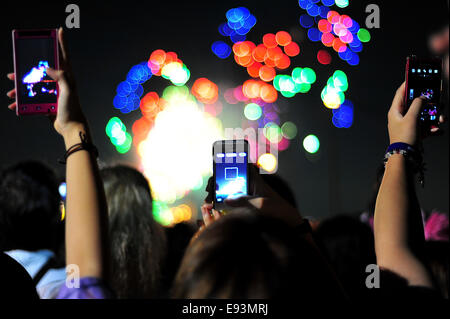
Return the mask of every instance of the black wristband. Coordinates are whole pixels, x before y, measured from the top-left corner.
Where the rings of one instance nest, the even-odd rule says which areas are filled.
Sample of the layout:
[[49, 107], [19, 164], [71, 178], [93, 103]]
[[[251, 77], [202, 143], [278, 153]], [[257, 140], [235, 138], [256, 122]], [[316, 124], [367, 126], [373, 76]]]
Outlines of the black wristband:
[[61, 164], [66, 164], [67, 162], [67, 158], [74, 153], [79, 151], [81, 150], [85, 150], [89, 152], [97, 158], [98, 156], [98, 151], [96, 147], [91, 143], [90, 144], [87, 140], [86, 135], [81, 132], [79, 133], [81, 141], [82, 142], [71, 146], [65, 153], [63, 157], [64, 158], [57, 161]]

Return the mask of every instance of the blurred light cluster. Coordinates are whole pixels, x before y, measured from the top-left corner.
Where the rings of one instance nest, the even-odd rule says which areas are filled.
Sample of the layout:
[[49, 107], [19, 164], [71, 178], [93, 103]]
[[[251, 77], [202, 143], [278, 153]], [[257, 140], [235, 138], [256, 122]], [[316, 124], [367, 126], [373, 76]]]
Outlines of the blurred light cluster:
[[[114, 107], [124, 113], [129, 113], [140, 108], [142, 117], [133, 124], [132, 129], [135, 136], [135, 145], [145, 138], [152, 126], [155, 117], [164, 107], [165, 103], [165, 99], [160, 99], [156, 92], [151, 92], [142, 97], [144, 90], [142, 85], [152, 77], [152, 75], [160, 76], [168, 80], [175, 86], [183, 86], [190, 79], [190, 72], [186, 65], [180, 60], [175, 52], [165, 52], [164, 50], [158, 49], [151, 53], [148, 61], [139, 64], [132, 67], [128, 73], [125, 81], [121, 82], [117, 87], [116, 91], [117, 93], [113, 101]], [[128, 141], [133, 139], [126, 138], [126, 144], [119, 146], [112, 141], [117, 141], [116, 137], [111, 140], [120, 153], [125, 153], [131, 148], [131, 142], [128, 147]]]
[[[168, 226], [191, 219], [195, 209], [190, 205], [176, 203], [191, 191], [203, 188], [204, 177], [211, 173], [211, 146], [214, 141], [223, 139], [222, 123], [218, 117], [225, 108], [219, 98], [219, 86], [205, 77], [197, 79], [191, 87], [185, 86], [191, 76], [190, 71], [174, 52], [168, 52], [159, 49], [152, 52], [148, 60], [132, 67], [125, 80], [118, 85], [113, 103], [115, 108], [126, 114], [139, 109], [142, 116], [132, 124], [133, 139], [119, 118], [113, 118], [107, 123], [106, 132], [119, 153], [125, 153], [135, 144], [145, 176], [149, 179], [154, 200], [153, 212], [156, 220], [162, 224]], [[278, 160], [267, 148], [273, 144], [278, 145], [278, 151], [286, 150], [299, 133], [295, 123], [280, 120], [280, 109], [276, 103], [279, 94], [287, 98], [310, 91], [312, 84], [316, 82], [316, 73], [311, 67], [294, 67], [289, 75], [276, 73], [291, 68], [293, 57], [300, 55], [300, 47], [292, 38], [291, 34], [285, 31], [264, 34], [261, 43], [248, 41], [246, 37], [257, 21], [247, 8], [239, 7], [226, 11], [226, 22], [219, 25], [219, 33], [231, 40], [232, 45], [220, 40], [212, 43], [211, 50], [219, 59], [228, 59], [232, 54], [235, 62], [246, 70], [250, 78], [240, 85], [220, 92], [228, 104], [242, 104], [244, 117], [240, 126], [244, 128], [263, 129], [259, 141], [249, 140], [253, 161], [269, 173], [277, 170]], [[335, 50], [339, 57], [350, 65], [359, 65], [358, 53], [362, 51], [364, 42], [370, 42], [370, 33], [351, 18], [330, 9], [333, 4], [342, 9], [349, 5], [349, 0], [299, 0], [299, 6], [307, 12], [300, 16], [300, 25], [307, 30], [307, 36], [311, 41], [320, 42], [326, 47], [317, 52], [317, 61], [323, 65], [329, 65], [333, 60], [327, 48]], [[348, 87], [347, 75], [338, 69], [328, 80], [320, 95], [325, 106], [333, 110], [332, 124], [339, 128], [351, 128], [353, 121], [353, 104], [344, 97]], [[162, 77], [172, 83], [160, 94], [154, 91], [144, 94], [143, 86], [153, 75]], [[319, 139], [312, 134], [303, 138], [303, 146], [306, 152], [313, 154], [319, 151], [320, 145]], [[258, 146], [266, 149], [259, 151]]]
[[122, 121], [117, 117], [112, 117], [108, 122], [106, 128], [106, 134], [110, 139], [111, 143], [115, 146], [117, 151], [122, 154], [126, 153], [130, 150], [132, 143], [132, 136], [128, 133], [126, 128]]
[[353, 104], [350, 100], [346, 99], [341, 105], [338, 109], [334, 109], [332, 110], [333, 114], [332, 122], [335, 127], [340, 128], [348, 128], [352, 126], [353, 122]]
[[166, 203], [159, 201], [153, 201], [153, 215], [156, 221], [165, 226], [171, 226], [182, 222], [186, 222], [190, 221], [195, 211], [193, 208], [193, 205], [182, 204], [174, 207], [169, 207]]
[[[323, 5], [319, 5], [317, 0], [299, 0], [299, 5], [302, 9], [306, 10], [306, 14], [300, 15], [300, 25], [307, 30], [307, 34], [309, 39], [314, 42], [321, 41], [324, 46], [329, 47], [338, 53], [339, 57], [350, 65], [354, 66], [359, 64], [359, 57], [358, 53], [362, 51], [364, 42], [370, 42], [370, 34], [368, 30], [361, 28], [357, 22], [347, 15], [341, 15], [337, 12], [330, 9], [329, 7], [335, 4], [341, 8], [348, 6], [348, 0], [325, 1], [321, 1]], [[320, 64], [329, 64], [332, 60], [323, 53], [316, 55]]]
[[152, 52], [148, 61], [148, 67], [154, 75], [161, 76], [166, 79], [171, 81], [174, 85], [178, 86], [182, 86], [186, 84], [190, 77], [190, 72], [186, 65], [180, 60], [175, 52], [166, 52], [160, 49]]
[[203, 177], [211, 172], [211, 146], [214, 141], [222, 139], [222, 124], [220, 120], [203, 111], [196, 99], [189, 91], [188, 87], [177, 87], [173, 86], [165, 89], [163, 95], [165, 106], [156, 116], [153, 126], [143, 141], [139, 143], [137, 148], [145, 176], [149, 179], [154, 199], [160, 201], [171, 204], [187, 195], [191, 190], [200, 189], [203, 185]]
[[270, 84], [262, 81], [250, 79], [250, 80], [245, 81], [243, 85], [237, 88], [234, 93], [236, 98], [240, 101], [246, 101], [250, 99], [262, 100], [264, 102], [268, 103], [272, 103], [276, 101], [278, 97], [278, 94], [274, 87]]
[[113, 101], [114, 107], [123, 113], [129, 113], [139, 108], [140, 98], [144, 92], [142, 84], [148, 80], [152, 77], [152, 72], [148, 67], [146, 61], [132, 67], [128, 73], [126, 80], [120, 83], [117, 87], [116, 91], [117, 93]]
[[198, 78], [194, 83], [191, 90], [192, 94], [201, 102], [207, 104], [211, 104], [215, 103], [218, 99], [218, 86], [214, 83], [206, 78]]
[[316, 80], [316, 76], [315, 71], [308, 67], [303, 68], [297, 67], [292, 70], [291, 76], [287, 75], [277, 75], [274, 80], [273, 84], [276, 90], [280, 92], [284, 97], [290, 98], [294, 96], [298, 93], [306, 93], [310, 91], [311, 86]]
[[243, 7], [239, 7], [237, 8], [232, 8], [226, 12], [227, 23], [222, 23], [219, 27], [219, 33], [224, 36], [230, 37], [230, 40], [234, 43], [246, 40], [246, 34], [253, 28], [257, 21], [257, 19], [250, 12], [247, 8]]
[[338, 109], [345, 100], [345, 96], [344, 92], [348, 90], [348, 82], [346, 74], [340, 70], [336, 70], [333, 74], [328, 80], [326, 85], [323, 89], [321, 93], [321, 98], [324, 105], [328, 108], [333, 109]]
[[244, 41], [235, 43], [232, 48], [236, 63], [246, 68], [249, 75], [254, 78], [258, 78], [266, 82], [272, 81], [276, 75], [276, 69], [281, 70], [287, 69], [291, 65], [291, 61], [290, 57], [295, 57], [300, 53], [300, 49], [297, 43], [293, 41], [291, 35], [285, 31], [280, 31], [275, 34], [269, 33], [264, 35], [262, 43], [258, 45], [250, 41]]

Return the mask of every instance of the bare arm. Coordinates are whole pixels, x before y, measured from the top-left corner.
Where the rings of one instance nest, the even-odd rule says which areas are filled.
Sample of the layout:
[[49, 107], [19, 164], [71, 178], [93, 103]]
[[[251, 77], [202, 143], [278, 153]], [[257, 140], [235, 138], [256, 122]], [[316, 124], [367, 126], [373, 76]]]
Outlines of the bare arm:
[[[103, 233], [106, 216], [106, 207], [104, 199], [104, 191], [98, 173], [98, 169], [96, 161], [88, 151], [78, 151], [67, 158], [66, 178], [67, 186], [66, 211], [66, 264], [75, 264], [79, 266], [81, 277], [91, 277], [104, 278], [104, 268], [105, 252], [103, 246], [105, 233]], [[81, 132], [86, 133], [86, 126], [79, 124], [64, 134], [64, 138], [66, 149], [73, 145], [81, 142], [79, 134]]]
[[[380, 267], [388, 269], [407, 279], [410, 285], [416, 285], [432, 287], [430, 277], [426, 269], [417, 256], [424, 241], [424, 233], [419, 203], [416, 196], [413, 174], [409, 168], [403, 155], [394, 153], [388, 160], [376, 202], [374, 223], [375, 243], [377, 262]], [[404, 83], [397, 91], [388, 115], [390, 143], [401, 142], [416, 146], [418, 139], [417, 119], [422, 105], [422, 99], [415, 99], [407, 113], [402, 115], [404, 110], [403, 99], [405, 87]]]
[[[104, 278], [106, 269], [106, 247], [107, 211], [104, 190], [98, 172], [98, 168], [95, 158], [87, 150], [81, 150], [70, 155], [67, 160], [66, 173], [67, 190], [66, 207], [66, 265], [74, 264], [79, 267], [81, 277], [91, 277]], [[71, 73], [71, 69], [65, 45], [62, 28], [58, 33], [60, 49], [60, 70], [47, 69], [47, 74], [58, 82], [59, 89], [58, 104], [58, 111], [54, 123], [55, 130], [64, 138], [66, 150], [70, 147], [81, 142], [80, 133], [85, 134], [88, 142], [92, 142], [87, 124], [79, 103], [75, 82]], [[6, 94], [11, 98], [15, 98], [16, 94], [14, 89]], [[13, 111], [16, 107], [16, 101], [8, 106]], [[8, 74], [9, 80], [14, 80], [14, 74]]]
[[428, 273], [423, 265], [419, 260], [417, 256], [417, 251], [423, 243], [424, 237], [420, 208], [414, 199], [414, 183], [407, 169], [404, 156], [400, 154], [392, 155], [387, 163], [386, 169], [377, 199], [374, 223], [375, 243], [377, 262], [380, 267], [388, 269], [407, 279], [410, 285], [417, 285], [431, 287], [432, 285]]

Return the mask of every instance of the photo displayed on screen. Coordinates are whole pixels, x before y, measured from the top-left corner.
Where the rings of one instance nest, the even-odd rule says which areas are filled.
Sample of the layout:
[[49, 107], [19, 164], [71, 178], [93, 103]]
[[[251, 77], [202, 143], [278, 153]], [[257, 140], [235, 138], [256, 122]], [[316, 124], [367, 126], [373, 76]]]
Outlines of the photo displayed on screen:
[[438, 107], [440, 99], [441, 79], [441, 69], [439, 65], [425, 64], [416, 64], [412, 60], [408, 77], [408, 83], [407, 102], [409, 107], [413, 100], [418, 97], [425, 97], [427, 101], [420, 114], [420, 120], [424, 122], [438, 122]]
[[224, 152], [215, 154], [215, 161], [216, 169], [215, 167], [216, 179], [216, 203], [222, 203], [225, 199], [245, 195], [247, 195], [247, 170], [248, 154], [245, 152]]
[[18, 93], [21, 104], [45, 104], [57, 102], [57, 87], [56, 82], [47, 75], [46, 70], [47, 67], [55, 68], [54, 62], [55, 60], [54, 43], [54, 39], [50, 38], [22, 38], [16, 40], [16, 49], [17, 59]]

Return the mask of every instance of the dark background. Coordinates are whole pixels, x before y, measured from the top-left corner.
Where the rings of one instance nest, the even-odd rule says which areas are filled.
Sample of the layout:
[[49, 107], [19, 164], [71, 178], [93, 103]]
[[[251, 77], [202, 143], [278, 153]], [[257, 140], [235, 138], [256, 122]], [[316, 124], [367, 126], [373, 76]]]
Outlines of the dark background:
[[[157, 48], [176, 52], [191, 71], [190, 87], [196, 78], [206, 77], [218, 84], [220, 88], [236, 86], [248, 78], [246, 71], [231, 59], [219, 60], [210, 50], [213, 41], [220, 40], [230, 42], [218, 33], [217, 28], [225, 19], [225, 13], [228, 9], [240, 6], [246, 6], [259, 21], [249, 34], [247, 39], [260, 43], [264, 33], [288, 30], [301, 45], [301, 54], [292, 60], [292, 66], [310, 66], [317, 72], [317, 80], [309, 93], [290, 99], [280, 97], [277, 103], [286, 111], [281, 117], [282, 121], [290, 120], [297, 124], [299, 131], [297, 138], [286, 151], [280, 153], [279, 172], [293, 189], [300, 207], [305, 215], [320, 217], [343, 212], [350, 213], [364, 210], [372, 195], [372, 184], [388, 143], [386, 114], [396, 90], [403, 80], [405, 59], [408, 54], [429, 55], [428, 41], [429, 35], [448, 23], [448, 1], [413, 2], [409, 1], [362, 1], [350, 0], [350, 5], [342, 10], [333, 5], [332, 10], [349, 15], [363, 26], [366, 18], [365, 7], [372, 2], [380, 5], [381, 29], [371, 29], [372, 40], [364, 46], [359, 66], [352, 67], [342, 61], [332, 51], [333, 62], [327, 66], [320, 65], [314, 57], [322, 45], [308, 40], [298, 21], [301, 14], [305, 13], [296, 0], [262, 1], [127, 1], [20, 1], [3, 3], [0, 12], [0, 87], [5, 94], [14, 84], [6, 79], [6, 74], [13, 71], [11, 30], [15, 28], [36, 28], [64, 26], [67, 14], [64, 10], [69, 3], [79, 4], [81, 12], [81, 29], [68, 29], [66, 33], [83, 109], [88, 117], [95, 140], [101, 154], [101, 160], [109, 164], [124, 162], [136, 163], [134, 148], [126, 155], [118, 155], [105, 133], [105, 125], [111, 116], [119, 116], [129, 128], [139, 116], [138, 111], [124, 116], [112, 107], [116, 85], [124, 80], [130, 67], [148, 59], [150, 53]], [[65, 169], [55, 161], [64, 151], [62, 139], [56, 134], [45, 117], [18, 117], [7, 109], [8, 99], [3, 93], [0, 102], [0, 168], [24, 159], [40, 159], [55, 167], [62, 174]], [[448, 124], [444, 124], [444, 136], [429, 139], [424, 142], [426, 164], [426, 187], [418, 191], [422, 206], [426, 209], [436, 208], [448, 212], [449, 170]], [[337, 68], [343, 70], [349, 77], [349, 89], [345, 96], [355, 104], [354, 125], [349, 129], [337, 129], [331, 123], [331, 111], [324, 107], [319, 95], [328, 78]], [[308, 134], [318, 135], [322, 147], [316, 157], [306, 156], [301, 140]], [[164, 80], [152, 78], [143, 88], [160, 92], [168, 84]], [[448, 104], [448, 95], [444, 93], [445, 103]], [[448, 82], [443, 83], [447, 92]]]

